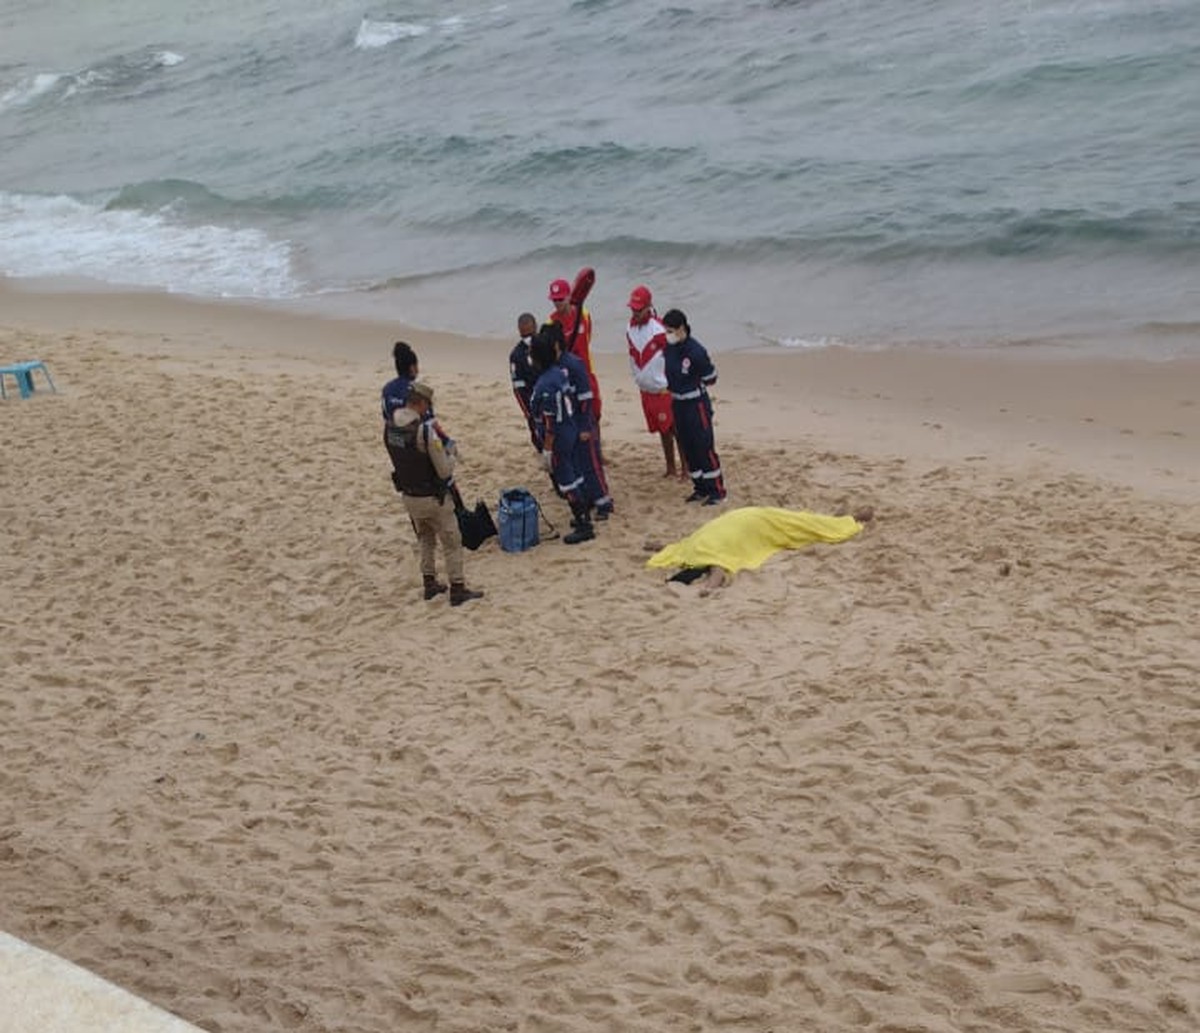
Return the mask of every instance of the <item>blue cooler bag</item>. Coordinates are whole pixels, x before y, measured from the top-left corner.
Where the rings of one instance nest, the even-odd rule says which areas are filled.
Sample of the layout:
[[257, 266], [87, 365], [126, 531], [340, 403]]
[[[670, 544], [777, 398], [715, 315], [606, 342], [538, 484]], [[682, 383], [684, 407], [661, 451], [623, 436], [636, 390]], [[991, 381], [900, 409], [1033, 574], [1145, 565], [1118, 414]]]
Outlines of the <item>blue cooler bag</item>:
[[506, 552], [518, 552], [527, 550], [539, 544], [539, 525], [540, 507], [535, 497], [524, 488], [512, 488], [501, 492], [498, 510], [498, 533], [501, 549]]

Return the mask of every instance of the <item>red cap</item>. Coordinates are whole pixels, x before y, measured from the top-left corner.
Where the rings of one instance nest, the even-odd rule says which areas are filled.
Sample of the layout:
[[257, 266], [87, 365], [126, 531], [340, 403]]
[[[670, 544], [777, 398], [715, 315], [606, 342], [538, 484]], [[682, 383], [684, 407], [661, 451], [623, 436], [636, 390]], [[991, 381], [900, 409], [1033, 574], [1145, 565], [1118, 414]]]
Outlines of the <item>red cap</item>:
[[549, 299], [556, 302], [568, 299], [571, 293], [571, 285], [566, 279], [557, 279], [552, 281], [549, 287]]
[[650, 307], [652, 303], [652, 295], [650, 289], [643, 285], [638, 285], [632, 291], [628, 303], [628, 307], [635, 311]]

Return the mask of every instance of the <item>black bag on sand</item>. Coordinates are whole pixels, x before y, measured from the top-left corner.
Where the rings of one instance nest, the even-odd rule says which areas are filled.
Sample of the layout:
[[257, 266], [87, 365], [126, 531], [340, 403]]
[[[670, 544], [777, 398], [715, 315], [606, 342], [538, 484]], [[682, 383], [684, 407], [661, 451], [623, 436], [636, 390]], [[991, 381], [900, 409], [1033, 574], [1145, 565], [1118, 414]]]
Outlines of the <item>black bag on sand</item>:
[[447, 487], [455, 508], [455, 513], [464, 547], [473, 551], [478, 549], [486, 539], [497, 535], [498, 531], [488, 508], [483, 500], [477, 501], [474, 510], [468, 510], [456, 485], [452, 481]]
[[456, 508], [456, 515], [464, 547], [473, 551], [478, 549], [486, 539], [498, 535], [496, 525], [485, 502], [480, 499], [472, 511], [463, 506]]

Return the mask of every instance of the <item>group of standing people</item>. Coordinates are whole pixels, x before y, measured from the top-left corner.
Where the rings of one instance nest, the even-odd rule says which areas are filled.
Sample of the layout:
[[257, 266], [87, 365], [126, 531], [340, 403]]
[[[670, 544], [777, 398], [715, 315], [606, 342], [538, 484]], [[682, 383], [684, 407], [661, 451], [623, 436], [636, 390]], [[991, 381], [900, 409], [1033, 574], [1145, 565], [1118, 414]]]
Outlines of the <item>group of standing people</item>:
[[660, 434], [668, 478], [676, 473], [675, 454], [677, 450], [682, 471], [692, 481], [693, 491], [685, 500], [715, 506], [727, 496], [719, 458], [715, 449], [712, 400], [708, 390], [717, 380], [717, 372], [704, 346], [693, 336], [685, 314], [675, 307], [659, 318], [654, 310], [651, 289], [641, 284], [632, 290], [627, 304], [632, 313], [625, 333], [631, 370], [639, 391], [648, 432]]
[[[519, 340], [509, 355], [512, 389], [528, 427], [531, 441], [556, 491], [572, 508], [572, 530], [561, 539], [570, 545], [595, 538], [595, 522], [607, 520], [615, 509], [605, 469], [601, 437], [602, 398], [591, 357], [592, 318], [585, 306], [571, 302], [571, 284], [558, 278], [548, 287], [553, 309], [542, 324], [528, 311], [518, 317]], [[630, 292], [626, 340], [631, 372], [640, 395], [647, 431], [660, 435], [667, 475], [691, 478], [692, 491], [685, 501], [716, 506], [727, 494], [714, 441], [710, 388], [717, 380], [716, 370], [704, 346], [693, 336], [685, 314], [675, 308], [658, 317], [650, 288], [640, 284]], [[448, 592], [452, 607], [480, 598], [484, 594], [467, 588], [464, 576], [463, 547], [456, 513], [462, 502], [453, 480], [458, 448], [433, 413], [433, 389], [419, 381], [419, 359], [411, 346], [401, 340], [392, 347], [396, 374], [381, 391], [384, 443], [392, 462], [394, 487], [400, 492], [418, 538], [424, 598], [428, 601]], [[444, 554], [448, 585], [437, 578], [436, 554], [439, 543]]]
[[[559, 278], [550, 284], [549, 298], [555, 307], [541, 328], [530, 312], [518, 317], [519, 340], [508, 356], [513, 393], [528, 424], [531, 442], [546, 464], [557, 492], [571, 504], [574, 531], [563, 540], [574, 543], [595, 537], [592, 516], [605, 520], [614, 508], [604, 468], [600, 429], [601, 395], [591, 359], [592, 319], [586, 308], [570, 302], [570, 284]], [[691, 479], [692, 491], [685, 501], [716, 506], [727, 494], [714, 441], [710, 387], [718, 379], [716, 370], [704, 346], [693, 337], [684, 312], [674, 308], [658, 318], [649, 287], [637, 285], [627, 300], [631, 315], [625, 332], [631, 372], [640, 394], [647, 430], [660, 436], [668, 478], [681, 474]]]
[[514, 394], [526, 420], [532, 444], [537, 451], [556, 491], [571, 507], [573, 530], [562, 538], [566, 544], [577, 544], [595, 538], [594, 522], [607, 520], [614, 510], [603, 456], [600, 431], [602, 402], [591, 356], [592, 320], [588, 310], [570, 302], [571, 286], [566, 280], [556, 279], [550, 284], [549, 298], [555, 307], [540, 327], [532, 313], [522, 313], [517, 322], [520, 339], [508, 357]]

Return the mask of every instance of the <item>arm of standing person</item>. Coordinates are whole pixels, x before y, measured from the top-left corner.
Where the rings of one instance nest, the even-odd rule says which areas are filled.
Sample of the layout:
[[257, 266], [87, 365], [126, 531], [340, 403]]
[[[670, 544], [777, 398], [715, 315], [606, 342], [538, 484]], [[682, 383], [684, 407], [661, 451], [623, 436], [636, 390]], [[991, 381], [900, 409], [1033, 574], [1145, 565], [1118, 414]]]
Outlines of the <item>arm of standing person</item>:
[[456, 448], [453, 443], [448, 447], [443, 441], [440, 429], [433, 420], [428, 420], [423, 423], [421, 437], [426, 452], [439, 478], [449, 487], [453, 482], [453, 475], [456, 464]]
[[552, 401], [543, 389], [541, 381], [536, 384], [530, 400], [531, 414], [538, 446], [539, 458], [544, 469], [548, 472], [551, 464], [551, 456], [554, 440], [554, 410]]
[[702, 386], [706, 388], [711, 386], [717, 382], [718, 377], [716, 369], [703, 345], [693, 338], [692, 342], [694, 346], [692, 354], [692, 362], [693, 372], [699, 379]]
[[552, 465], [552, 457], [555, 440], [554, 421], [553, 416], [544, 412], [540, 415], [539, 434], [541, 445], [539, 456], [544, 470], [550, 472]]
[[514, 395], [524, 415], [529, 418], [529, 400], [534, 384], [535, 379], [529, 366], [524, 347], [527, 343], [523, 340], [512, 349], [509, 358], [510, 378]]
[[592, 332], [592, 319], [589, 310], [583, 306], [574, 310], [574, 319], [571, 333], [566, 335], [568, 350], [578, 355], [583, 359], [588, 372], [592, 372], [591, 364], [590, 347]]
[[457, 446], [456, 442], [443, 428], [431, 409], [429, 414], [434, 431], [441, 442], [447, 455], [454, 457], [458, 455]]

